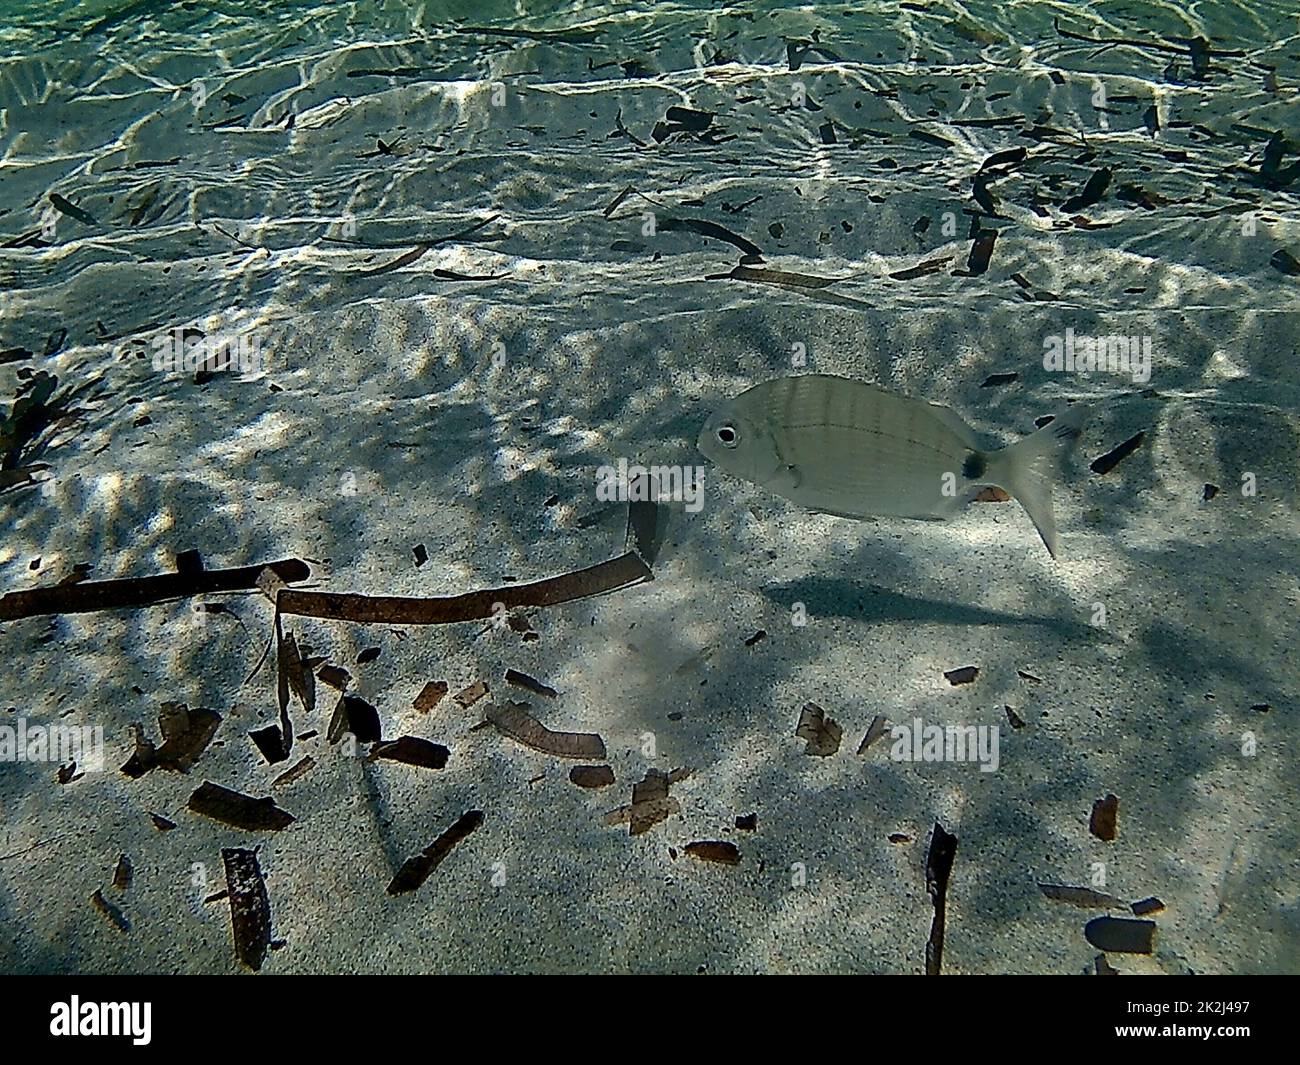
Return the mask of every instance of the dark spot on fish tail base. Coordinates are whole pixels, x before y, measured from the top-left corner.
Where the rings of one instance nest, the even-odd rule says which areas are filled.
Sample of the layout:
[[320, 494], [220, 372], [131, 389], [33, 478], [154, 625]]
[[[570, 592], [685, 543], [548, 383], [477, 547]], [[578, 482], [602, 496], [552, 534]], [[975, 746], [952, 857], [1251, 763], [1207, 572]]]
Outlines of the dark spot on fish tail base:
[[987, 463], [983, 455], [976, 452], [970, 452], [965, 459], [962, 469], [963, 477], [969, 480], [977, 480], [984, 476], [987, 468]]

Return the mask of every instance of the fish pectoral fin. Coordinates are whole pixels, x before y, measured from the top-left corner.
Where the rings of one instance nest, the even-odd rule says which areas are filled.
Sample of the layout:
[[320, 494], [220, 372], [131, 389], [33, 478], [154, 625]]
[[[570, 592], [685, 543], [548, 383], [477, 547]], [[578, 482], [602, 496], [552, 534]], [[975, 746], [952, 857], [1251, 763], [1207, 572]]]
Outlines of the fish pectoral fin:
[[793, 464], [785, 464], [779, 468], [769, 486], [773, 490], [779, 493], [786, 493], [798, 489], [803, 482], [803, 476], [798, 466]]

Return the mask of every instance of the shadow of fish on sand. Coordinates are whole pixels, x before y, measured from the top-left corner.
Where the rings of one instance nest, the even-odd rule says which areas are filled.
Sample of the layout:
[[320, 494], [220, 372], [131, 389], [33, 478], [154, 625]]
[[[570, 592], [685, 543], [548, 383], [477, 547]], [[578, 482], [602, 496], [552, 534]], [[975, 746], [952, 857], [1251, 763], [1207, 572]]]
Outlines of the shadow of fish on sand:
[[1063, 616], [1019, 615], [969, 604], [955, 603], [903, 594], [884, 587], [855, 581], [809, 577], [762, 588], [764, 597], [788, 609], [801, 602], [811, 616], [847, 618], [869, 622], [890, 623], [913, 622], [952, 625], [1041, 626], [1068, 637], [1085, 636], [1093, 640], [1107, 638], [1104, 633], [1093, 627]]

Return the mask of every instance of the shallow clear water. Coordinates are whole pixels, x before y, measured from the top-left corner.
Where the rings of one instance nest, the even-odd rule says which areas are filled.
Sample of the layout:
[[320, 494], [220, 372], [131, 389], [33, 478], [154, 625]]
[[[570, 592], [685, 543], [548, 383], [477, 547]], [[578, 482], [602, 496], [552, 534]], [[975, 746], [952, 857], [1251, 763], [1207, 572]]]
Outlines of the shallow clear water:
[[[653, 582], [526, 614], [539, 638], [478, 622], [431, 626], [281, 619], [378, 711], [384, 738], [415, 735], [451, 748], [443, 770], [365, 758], [367, 744], [326, 738], [338, 692], [321, 682], [314, 710], [290, 699], [295, 745], [273, 765], [247, 735], [279, 721], [270, 601], [251, 591], [0, 622], [0, 726], [102, 728], [104, 767], [60, 785], [58, 760], [13, 756], [0, 767], [0, 966], [20, 972], [234, 971], [221, 848], [259, 846], [277, 941], [264, 966], [273, 971], [923, 971], [932, 913], [924, 867], [935, 821], [959, 838], [948, 899], [944, 971], [1079, 973], [1096, 962], [1082, 928], [1097, 912], [1044, 897], [1040, 881], [1163, 901], [1153, 955], [1111, 955], [1121, 972], [1300, 971], [1296, 886], [1297, 331], [1300, 42], [1289, 3], [821, 5], [151, 4], [3, 4], [0, 16], [0, 397], [0, 592], [116, 578], [175, 572], [177, 553], [197, 549], [210, 570], [305, 559], [312, 589], [425, 598], [498, 588], [578, 570], [623, 552], [627, 506], [598, 497], [598, 469], [622, 460], [703, 471], [702, 505], [665, 501]], [[844, 375], [948, 406], [993, 443], [1010, 443], [1069, 400], [1095, 405], [1073, 468], [1056, 492], [1063, 556], [1053, 562], [1018, 505], [976, 503], [954, 522], [852, 521], [811, 513], [705, 464], [694, 443], [708, 412], [754, 383], [801, 371]], [[550, 729], [601, 734], [617, 784], [589, 792], [569, 782], [570, 763], [475, 725], [508, 700], [525, 700]], [[189, 772], [119, 773], [167, 700], [215, 710], [223, 722]], [[996, 772], [959, 759], [906, 761], [890, 736], [855, 754], [876, 714], [897, 725], [977, 726], [1000, 741]], [[298, 819], [282, 832], [245, 832], [186, 809], [203, 780], [276, 801]], [[603, 822], [649, 771], [683, 768], [673, 814], [644, 833]], [[1151, 362], [1087, 372], [1045, 367], [1044, 353], [1065, 336], [1130, 338]], [[399, 866], [473, 808], [485, 817], [414, 894], [384, 893]], [[159, 364], [162, 342], [182, 331], [250, 360], [233, 370]], [[835, 754], [809, 755], [795, 725], [810, 700], [843, 727]], [[482, 703], [412, 707], [429, 680], [457, 691], [479, 679], [493, 690]], [[1118, 838], [1089, 834], [1092, 803], [1119, 796]], [[736, 867], [683, 853], [698, 840], [735, 843]], [[555, 700], [506, 685], [510, 667], [557, 688]], [[1089, 465], [1141, 432], [1139, 446], [1104, 474]], [[97, 889], [130, 923], [125, 933], [88, 901]], [[315, 767], [294, 782], [271, 783], [306, 754]], [[122, 853], [136, 870], [129, 889], [110, 884]], [[944, 673], [971, 664], [979, 676], [955, 686]]]

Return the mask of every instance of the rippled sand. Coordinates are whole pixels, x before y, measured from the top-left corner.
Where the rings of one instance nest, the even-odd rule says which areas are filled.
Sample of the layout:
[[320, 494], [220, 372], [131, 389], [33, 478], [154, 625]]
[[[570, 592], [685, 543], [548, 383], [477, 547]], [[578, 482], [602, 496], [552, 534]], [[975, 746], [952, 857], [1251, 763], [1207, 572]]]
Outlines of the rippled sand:
[[[268, 971], [922, 971], [931, 915], [924, 855], [936, 819], [959, 840], [949, 893], [944, 971], [1077, 973], [1093, 966], [1083, 910], [1042, 897], [1036, 881], [1094, 886], [1127, 900], [1162, 899], [1156, 955], [1110, 958], [1121, 972], [1300, 972], [1297, 902], [1297, 280], [1270, 261], [1300, 250], [1296, 182], [1263, 179], [1272, 133], [1299, 143], [1295, 22], [1288, 4], [971, 4], [809, 8], [585, 5], [560, 15], [504, 4], [239, 5], [22, 8], [0, 22], [0, 252], [0, 349], [32, 352], [0, 365], [4, 410], [32, 371], [54, 374], [76, 417], [49, 427], [25, 454], [43, 483], [0, 494], [0, 591], [55, 583], [88, 562], [90, 580], [171, 571], [176, 551], [197, 548], [211, 568], [303, 557], [321, 589], [437, 596], [573, 570], [621, 551], [625, 509], [596, 501], [596, 466], [613, 461], [700, 464], [694, 436], [719, 400], [793, 367], [857, 377], [948, 405], [993, 439], [1014, 440], [1068, 398], [1094, 402], [1076, 473], [1056, 499], [1065, 557], [1053, 564], [1018, 506], [979, 504], [954, 523], [852, 522], [810, 514], [707, 469], [703, 511], [674, 506], [652, 584], [531, 615], [538, 641], [472, 624], [424, 629], [291, 621], [298, 638], [351, 671], [390, 735], [423, 735], [453, 750], [440, 772], [350, 757], [324, 739], [332, 700], [294, 723], [317, 768], [276, 796], [299, 820], [283, 833], [244, 834], [184, 810], [202, 780], [265, 796], [275, 775], [245, 734], [276, 720], [274, 673], [256, 667], [270, 633], [269, 603], [226, 596], [232, 615], [196, 614], [191, 603], [3, 624], [0, 720], [103, 726], [107, 768], [60, 787], [50, 763], [0, 766], [0, 967], [23, 972], [235, 971], [219, 850], [257, 844], [275, 921]], [[417, 713], [410, 702], [429, 679], [460, 688], [482, 677], [498, 699], [527, 697], [550, 727], [601, 733], [619, 783], [596, 793], [569, 784], [567, 765], [479, 729], [481, 706]], [[873, 716], [1002, 727], [999, 771], [853, 753]], [[189, 774], [116, 772], [168, 699], [224, 716], [214, 744]], [[152, 368], [155, 340], [183, 326], [258, 343], [266, 367], [196, 380]], [[1066, 333], [1150, 338], [1152, 378], [1046, 372], [1043, 341]], [[677, 815], [637, 838], [601, 822], [648, 769], [685, 766]], [[992, 180], [998, 236], [986, 271], [970, 275], [972, 181], [989, 155], [1020, 146], [1027, 157]], [[384, 895], [396, 868], [472, 807], [486, 819], [413, 895]], [[815, 290], [725, 278], [741, 252], [671, 222], [714, 222], [762, 249], [762, 268], [838, 280]], [[838, 754], [812, 758], [792, 734], [808, 700], [844, 726]], [[1103, 844], [1087, 831], [1094, 799], [1120, 796], [1119, 839]], [[681, 854], [690, 840], [733, 839], [744, 857], [734, 869]], [[671, 106], [712, 113], [707, 129], [653, 136]], [[560, 690], [554, 702], [506, 690], [504, 669], [524, 670]], [[1142, 446], [1104, 476], [1087, 464], [1142, 430]], [[1099, 203], [1063, 209], [1103, 166], [1113, 177]], [[132, 925], [122, 934], [87, 901], [101, 887]], [[1203, 36], [1219, 52], [1198, 72], [1185, 41]], [[136, 867], [126, 892], [108, 886], [120, 853]], [[946, 256], [937, 272], [906, 281], [888, 276]], [[943, 671], [978, 664], [975, 682], [954, 688]], [[50, 192], [90, 215], [93, 225], [50, 207]], [[382, 272], [421, 241], [428, 252]]]

